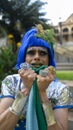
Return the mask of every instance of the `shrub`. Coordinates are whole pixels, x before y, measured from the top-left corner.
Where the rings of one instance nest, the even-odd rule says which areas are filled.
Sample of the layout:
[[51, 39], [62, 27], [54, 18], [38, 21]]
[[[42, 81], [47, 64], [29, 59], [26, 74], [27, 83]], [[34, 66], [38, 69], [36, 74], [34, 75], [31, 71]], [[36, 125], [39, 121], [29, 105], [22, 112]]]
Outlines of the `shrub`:
[[4, 77], [8, 75], [16, 72], [16, 69], [15, 71], [14, 67], [16, 63], [17, 56], [17, 52], [13, 53], [12, 50], [11, 46], [4, 48], [1, 47], [0, 50], [0, 85], [1, 87], [1, 82], [4, 78]]

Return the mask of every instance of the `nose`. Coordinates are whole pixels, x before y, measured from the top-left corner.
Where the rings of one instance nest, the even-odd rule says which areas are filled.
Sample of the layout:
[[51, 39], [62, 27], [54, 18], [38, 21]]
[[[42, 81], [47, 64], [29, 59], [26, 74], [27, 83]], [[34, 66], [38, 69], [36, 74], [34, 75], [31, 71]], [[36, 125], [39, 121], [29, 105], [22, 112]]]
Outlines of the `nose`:
[[34, 56], [34, 60], [35, 60], [39, 61], [40, 59], [39, 53], [37, 51]]

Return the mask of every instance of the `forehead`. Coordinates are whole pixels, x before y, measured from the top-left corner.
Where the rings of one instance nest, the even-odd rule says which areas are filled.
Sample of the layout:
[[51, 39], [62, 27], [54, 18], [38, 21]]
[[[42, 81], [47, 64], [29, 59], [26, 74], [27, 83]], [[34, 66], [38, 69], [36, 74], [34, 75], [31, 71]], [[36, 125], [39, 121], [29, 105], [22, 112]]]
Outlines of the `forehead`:
[[27, 51], [32, 50], [39, 51], [37, 50], [42, 51], [49, 51], [44, 47], [40, 47], [34, 46], [36, 47], [29, 47], [27, 50]]

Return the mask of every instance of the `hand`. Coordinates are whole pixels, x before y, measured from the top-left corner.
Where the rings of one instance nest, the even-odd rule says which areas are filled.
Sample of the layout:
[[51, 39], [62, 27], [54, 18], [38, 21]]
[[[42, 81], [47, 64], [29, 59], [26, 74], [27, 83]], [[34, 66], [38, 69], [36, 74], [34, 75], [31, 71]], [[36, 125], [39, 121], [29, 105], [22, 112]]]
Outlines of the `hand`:
[[48, 74], [44, 76], [45, 73], [43, 73], [40, 75], [41, 74], [37, 75], [37, 82], [39, 90], [40, 91], [46, 91], [46, 89], [51, 82], [52, 81], [54, 80], [56, 72], [54, 67], [53, 66], [49, 66], [49, 67], [44, 69], [44, 71]]
[[[47, 75], [45, 73], [40, 75], [37, 75], [37, 81], [39, 93], [40, 97], [42, 102], [47, 102], [48, 100], [46, 93], [46, 89], [49, 85], [51, 82], [52, 81], [54, 80], [56, 72], [54, 68], [51, 66], [43, 70], [46, 71]], [[46, 76], [43, 76], [44, 75]]]
[[[37, 76], [37, 75], [34, 71], [34, 69], [33, 71], [30, 67], [29, 69], [20, 69], [18, 72], [22, 80], [25, 87], [23, 88], [27, 88], [27, 92], [25, 93], [29, 93], [30, 90], [33, 84], [33, 82]], [[25, 91], [24, 89], [23, 91]]]

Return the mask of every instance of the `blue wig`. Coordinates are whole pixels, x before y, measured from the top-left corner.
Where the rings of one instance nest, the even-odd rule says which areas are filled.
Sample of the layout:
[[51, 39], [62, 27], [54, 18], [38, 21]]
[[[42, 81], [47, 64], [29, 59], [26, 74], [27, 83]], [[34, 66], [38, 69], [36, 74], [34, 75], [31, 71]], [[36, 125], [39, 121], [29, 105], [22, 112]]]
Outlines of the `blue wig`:
[[17, 63], [15, 67], [16, 69], [20, 69], [20, 64], [24, 62], [25, 62], [25, 60], [26, 52], [27, 48], [34, 46], [38, 46], [43, 47], [47, 49], [49, 53], [49, 62], [48, 66], [52, 65], [52, 66], [56, 67], [55, 61], [54, 58], [53, 52], [49, 44], [50, 43], [48, 43], [44, 40], [35, 36], [35, 34], [37, 34], [38, 33], [36, 29], [34, 28], [32, 29], [31, 29], [23, 36], [22, 43], [18, 52], [18, 54]]

